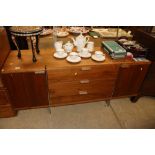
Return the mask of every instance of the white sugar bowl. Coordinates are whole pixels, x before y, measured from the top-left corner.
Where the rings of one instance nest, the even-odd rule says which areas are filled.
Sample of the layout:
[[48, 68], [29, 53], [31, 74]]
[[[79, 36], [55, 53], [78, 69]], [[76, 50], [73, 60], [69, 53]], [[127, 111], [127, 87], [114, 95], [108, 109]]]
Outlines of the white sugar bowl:
[[63, 47], [65, 50], [65, 51], [69, 53], [70, 52], [72, 52], [74, 46], [69, 40], [67, 43], [63, 45]]

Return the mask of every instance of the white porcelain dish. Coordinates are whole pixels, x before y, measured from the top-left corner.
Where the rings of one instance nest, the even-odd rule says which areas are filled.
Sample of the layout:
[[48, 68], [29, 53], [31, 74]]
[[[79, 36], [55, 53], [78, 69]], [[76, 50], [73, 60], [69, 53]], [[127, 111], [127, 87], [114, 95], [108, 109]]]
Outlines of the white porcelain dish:
[[81, 61], [81, 59], [78, 55], [77, 58], [72, 59], [71, 56], [69, 56], [65, 59], [69, 62], [72, 63], [77, 63]]
[[58, 37], [65, 37], [69, 35], [69, 33], [67, 32], [57, 32], [55, 35]]
[[91, 57], [91, 53], [87, 52], [89, 53], [85, 54], [79, 53], [79, 56], [83, 58], [90, 58]]
[[67, 53], [65, 53], [65, 52], [61, 54], [61, 55], [56, 52], [55, 51], [54, 56], [55, 58], [62, 59], [67, 57]]
[[105, 56], [103, 55], [99, 57], [98, 57], [94, 54], [90, 57], [94, 60], [100, 62], [105, 61]]

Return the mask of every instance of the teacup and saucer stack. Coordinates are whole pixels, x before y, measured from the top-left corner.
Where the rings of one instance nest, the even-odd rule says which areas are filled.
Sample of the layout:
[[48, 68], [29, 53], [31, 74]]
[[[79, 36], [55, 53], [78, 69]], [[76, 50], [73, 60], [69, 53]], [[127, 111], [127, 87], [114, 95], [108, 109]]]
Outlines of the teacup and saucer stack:
[[103, 52], [99, 51], [95, 51], [95, 55], [94, 53], [91, 58], [96, 61], [100, 62], [105, 60], [105, 54], [104, 56]]
[[77, 63], [81, 61], [81, 57], [77, 54], [79, 53], [73, 52], [72, 51], [66, 59], [67, 61], [73, 63]]
[[61, 41], [59, 41], [55, 43], [55, 46], [56, 52], [54, 53], [54, 57], [60, 59], [66, 58], [67, 57], [67, 53], [65, 51], [62, 47], [63, 42]]
[[90, 41], [87, 43], [87, 49], [90, 51], [88, 52], [93, 52], [94, 50], [94, 42]]
[[91, 57], [91, 53], [90, 53], [88, 48], [81, 48], [83, 49], [79, 52], [79, 56], [83, 58], [90, 58]]
[[67, 53], [65, 53], [64, 49], [59, 49], [54, 53], [54, 57], [60, 59], [66, 58], [67, 57]]

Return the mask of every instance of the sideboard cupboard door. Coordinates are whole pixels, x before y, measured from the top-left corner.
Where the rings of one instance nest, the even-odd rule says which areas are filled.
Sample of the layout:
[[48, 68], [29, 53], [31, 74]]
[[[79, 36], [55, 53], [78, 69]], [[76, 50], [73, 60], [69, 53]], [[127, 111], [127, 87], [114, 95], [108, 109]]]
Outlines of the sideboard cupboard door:
[[7, 88], [14, 108], [17, 109], [33, 108], [38, 107], [43, 107], [48, 105], [48, 89], [46, 79], [46, 75], [45, 71], [41, 72], [37, 72], [21, 73], [17, 73], [3, 74], [2, 76], [4, 83], [4, 84]]
[[115, 90], [113, 96], [116, 97], [137, 95], [138, 93], [145, 76], [147, 72], [149, 64], [139, 65], [128, 65], [124, 64], [121, 66], [120, 67], [117, 80], [116, 81]]
[[155, 96], [155, 61], [152, 61], [151, 65], [149, 69], [146, 77], [144, 81], [142, 86], [141, 93], [142, 95]]
[[0, 89], [0, 105], [4, 105], [9, 104], [8, 95], [6, 90], [1, 88]]
[[11, 117], [16, 115], [16, 111], [13, 110], [15, 109], [13, 109], [11, 104], [10, 103], [8, 95], [7, 90], [3, 89], [5, 88], [0, 88], [0, 118], [3, 117]]

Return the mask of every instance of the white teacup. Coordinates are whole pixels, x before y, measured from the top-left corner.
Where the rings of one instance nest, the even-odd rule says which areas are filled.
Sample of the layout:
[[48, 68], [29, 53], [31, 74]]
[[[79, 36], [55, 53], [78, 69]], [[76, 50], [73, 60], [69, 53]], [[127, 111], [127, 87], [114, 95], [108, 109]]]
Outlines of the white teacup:
[[70, 58], [74, 60], [75, 59], [78, 57], [78, 53], [74, 52], [71, 52], [70, 54]]
[[55, 42], [54, 46], [55, 46], [56, 51], [60, 49], [62, 49], [63, 41], [59, 41]]
[[64, 53], [65, 52], [64, 49], [60, 48], [61, 49], [57, 49], [57, 51], [56, 51], [59, 56], [62, 56]]
[[94, 42], [88, 42], [87, 44], [87, 48], [90, 52], [94, 51]]
[[95, 56], [98, 58], [100, 58], [104, 56], [103, 52], [99, 51], [95, 51]]
[[89, 52], [90, 51], [86, 48], [82, 48], [81, 52], [79, 52], [83, 55], [87, 55]]

